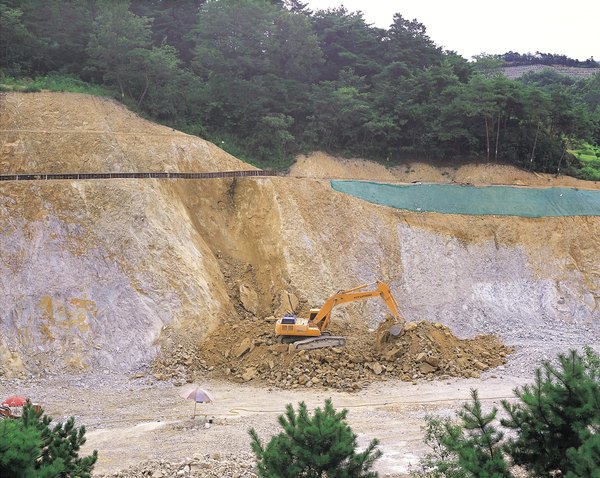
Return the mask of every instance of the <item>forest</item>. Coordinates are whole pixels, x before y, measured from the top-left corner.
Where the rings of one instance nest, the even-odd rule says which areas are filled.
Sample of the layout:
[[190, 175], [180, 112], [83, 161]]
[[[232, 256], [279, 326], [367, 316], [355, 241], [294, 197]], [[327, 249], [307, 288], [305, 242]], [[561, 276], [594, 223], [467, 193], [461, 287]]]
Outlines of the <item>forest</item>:
[[[560, 170], [589, 179], [600, 179], [600, 160], [594, 155], [591, 163], [583, 163], [568, 151], [600, 143], [600, 74], [577, 80], [548, 71], [532, 73], [511, 81], [498, 72], [498, 61], [523, 61], [532, 55], [510, 53], [512, 57], [480, 55], [473, 62], [436, 45], [427, 35], [426, 26], [397, 12], [387, 30], [368, 24], [361, 13], [340, 8], [312, 11], [301, 0], [0, 0], [0, 85], [5, 90], [29, 83], [31, 92], [49, 82], [69, 90], [78, 85], [101, 89], [144, 116], [212, 141], [242, 159], [265, 168], [286, 169], [297, 153], [320, 150], [335, 154], [370, 158], [392, 164], [415, 158], [436, 163], [467, 160], [503, 162], [538, 171], [553, 172]], [[563, 55], [543, 54], [543, 60], [556, 57], [563, 63], [571, 61]], [[579, 65], [597, 66], [592, 59]]]
[[512, 66], [540, 64], [545, 65], [555, 65], [583, 68], [599, 68], [600, 64], [592, 58], [582, 61], [570, 58], [565, 55], [560, 55], [548, 53], [537, 52], [534, 54], [529, 53], [525, 54], [509, 51], [509, 52], [496, 56], [508, 65]]

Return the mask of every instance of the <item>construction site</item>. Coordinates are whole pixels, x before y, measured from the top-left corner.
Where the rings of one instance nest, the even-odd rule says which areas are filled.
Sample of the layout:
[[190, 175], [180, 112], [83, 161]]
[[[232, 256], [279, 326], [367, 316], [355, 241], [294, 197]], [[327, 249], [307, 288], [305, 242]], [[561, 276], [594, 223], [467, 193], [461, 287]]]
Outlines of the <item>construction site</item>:
[[[477, 388], [486, 407], [510, 397], [513, 389], [531, 380], [533, 369], [560, 352], [596, 345], [600, 334], [600, 226], [600, 183], [534, 173], [492, 163], [437, 167], [418, 161], [392, 165], [315, 153], [299, 157], [287, 174], [265, 175], [207, 141], [140, 118], [115, 101], [76, 93], [1, 93], [0, 98], [0, 174], [8, 177], [0, 186], [0, 397], [19, 393], [30, 397], [56, 419], [72, 416], [87, 429], [87, 449], [100, 451], [94, 476], [211, 476], [255, 477], [247, 429], [254, 427], [263, 439], [278, 432], [277, 418], [287, 403], [321, 406], [326, 398], [349, 411], [348, 419], [362, 447], [377, 437], [383, 454], [375, 468], [382, 476], [405, 477], [425, 451], [422, 428], [426, 414], [450, 415]], [[440, 188], [440, 206], [480, 207], [468, 188], [507, 187], [558, 194], [551, 199], [538, 198], [535, 212], [513, 213], [502, 195], [493, 211], [435, 212], [418, 203], [406, 208], [377, 199], [374, 192], [352, 193], [370, 183], [407, 187], [446, 185], [457, 187], [465, 202], [457, 204]], [[214, 403], [198, 405], [200, 419], [192, 419], [192, 406], [178, 396], [178, 388], [195, 382], [212, 392]], [[560, 202], [570, 191], [589, 196], [589, 210], [573, 210]], [[125, 177], [50, 179], [42, 175], [97, 175], [121, 172]], [[182, 179], [169, 174], [238, 172], [248, 173]], [[151, 173], [162, 176], [126, 177], [125, 173]], [[7, 176], [30, 175], [22, 181]]]

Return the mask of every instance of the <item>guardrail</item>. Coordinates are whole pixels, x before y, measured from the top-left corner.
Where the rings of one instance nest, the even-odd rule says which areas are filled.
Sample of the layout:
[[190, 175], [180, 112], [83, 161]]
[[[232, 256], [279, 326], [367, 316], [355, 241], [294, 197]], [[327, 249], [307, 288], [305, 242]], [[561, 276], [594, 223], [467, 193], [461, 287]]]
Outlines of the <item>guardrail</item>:
[[202, 179], [225, 178], [248, 177], [272, 177], [280, 175], [277, 171], [261, 170], [246, 170], [242, 171], [197, 172], [190, 173], [174, 172], [151, 172], [129, 173], [62, 173], [40, 174], [18, 174], [0, 175], [0, 181], [27, 181], [50, 180], [91, 180], [114, 179]]

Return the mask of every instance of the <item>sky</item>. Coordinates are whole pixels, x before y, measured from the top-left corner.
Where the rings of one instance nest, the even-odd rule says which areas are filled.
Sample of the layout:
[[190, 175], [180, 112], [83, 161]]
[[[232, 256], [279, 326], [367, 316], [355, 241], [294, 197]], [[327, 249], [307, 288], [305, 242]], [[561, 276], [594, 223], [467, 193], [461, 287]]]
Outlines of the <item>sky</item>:
[[425, 25], [428, 35], [438, 46], [454, 51], [468, 59], [481, 53], [498, 54], [513, 51], [521, 53], [536, 52], [563, 54], [574, 59], [585, 60], [593, 56], [596, 61], [600, 60], [600, 2], [596, 0], [498, 0], [494, 1], [474, 0], [304, 0], [312, 10], [343, 5], [350, 11], [362, 11], [366, 22], [386, 29], [392, 22], [394, 13], [400, 13], [404, 18], [417, 20]]

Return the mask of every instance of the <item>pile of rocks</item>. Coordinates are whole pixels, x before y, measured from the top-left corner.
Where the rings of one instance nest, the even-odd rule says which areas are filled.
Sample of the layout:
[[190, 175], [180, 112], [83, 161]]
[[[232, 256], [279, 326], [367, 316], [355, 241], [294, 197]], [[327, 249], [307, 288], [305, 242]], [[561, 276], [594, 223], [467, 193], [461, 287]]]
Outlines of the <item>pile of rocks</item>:
[[[261, 330], [261, 323], [246, 326], [249, 330], [245, 334], [243, 325], [238, 324], [229, 329], [229, 336], [211, 337], [195, 352], [185, 354], [185, 348], [177, 354], [170, 356], [171, 360], [175, 359], [175, 367], [165, 367], [165, 361], [161, 362], [161, 375], [184, 380], [193, 380], [192, 374], [209, 373], [242, 382], [261, 381], [271, 386], [289, 389], [304, 387], [323, 387], [352, 391], [359, 390], [374, 381], [392, 377], [408, 381], [440, 379], [451, 377], [479, 377], [482, 371], [505, 364], [507, 355], [513, 351], [501, 343], [497, 337], [489, 335], [479, 336], [472, 339], [458, 339], [444, 324], [423, 321], [406, 323], [401, 335], [394, 337], [388, 331], [393, 322], [384, 322], [374, 334], [358, 334], [348, 338], [347, 347], [304, 351], [296, 351], [294, 345], [276, 344], [271, 330]], [[241, 333], [239, 341], [232, 338]]]
[[250, 454], [241, 454], [237, 456], [223, 456], [219, 454], [199, 456], [176, 463], [163, 460], [148, 460], [122, 471], [104, 475], [94, 475], [95, 478], [187, 478], [193, 477], [212, 478], [256, 478], [255, 465], [255, 457]]

